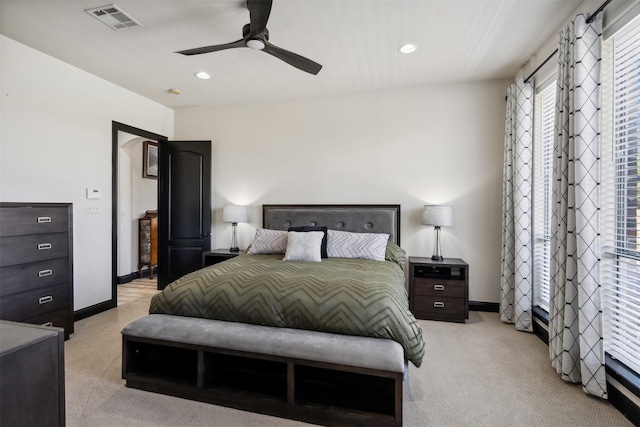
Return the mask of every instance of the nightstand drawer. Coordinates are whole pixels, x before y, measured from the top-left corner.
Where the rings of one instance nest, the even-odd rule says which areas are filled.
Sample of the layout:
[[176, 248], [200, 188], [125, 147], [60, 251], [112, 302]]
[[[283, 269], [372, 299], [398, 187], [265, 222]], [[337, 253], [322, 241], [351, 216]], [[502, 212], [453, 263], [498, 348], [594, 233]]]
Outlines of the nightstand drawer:
[[465, 298], [459, 298], [437, 297], [431, 296], [424, 296], [414, 299], [414, 306], [415, 314], [419, 317], [432, 317], [445, 316], [460, 317], [461, 312], [464, 319], [465, 308]]
[[417, 296], [430, 296], [446, 298], [464, 298], [466, 293], [465, 282], [464, 280], [451, 280], [415, 278], [414, 287], [415, 285], [414, 294]]

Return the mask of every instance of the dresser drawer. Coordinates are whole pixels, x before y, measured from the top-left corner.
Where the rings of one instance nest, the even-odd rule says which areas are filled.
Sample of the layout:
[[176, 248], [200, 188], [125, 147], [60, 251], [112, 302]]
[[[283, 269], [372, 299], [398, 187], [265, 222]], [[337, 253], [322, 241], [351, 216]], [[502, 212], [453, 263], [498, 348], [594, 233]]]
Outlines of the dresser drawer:
[[26, 319], [35, 318], [44, 314], [58, 310], [64, 310], [69, 308], [70, 300], [68, 282], [55, 285], [4, 297], [0, 299], [0, 310], [3, 320], [22, 321]]
[[50, 259], [69, 257], [69, 235], [66, 233], [57, 233], [55, 234], [33, 235], [8, 237], [0, 239], [0, 267], [18, 264], [22, 264]]
[[466, 316], [465, 298], [454, 298], [427, 296], [421, 296], [414, 299], [414, 308], [416, 316], [420, 318], [462, 317], [463, 320]]
[[[70, 317], [68, 309], [60, 309], [62, 310], [57, 310], [36, 316], [36, 317], [23, 320], [21, 322], [38, 325], [64, 328], [66, 332], [68, 330], [72, 330], [73, 322], [72, 317]], [[68, 334], [65, 332], [66, 335], [68, 339]]]
[[60, 258], [58, 259], [48, 260], [24, 264], [20, 264], [4, 267], [0, 267], [0, 297], [2, 297], [43, 287], [62, 282], [69, 282], [70, 278], [69, 263], [69, 258]]
[[427, 296], [455, 298], [464, 298], [466, 293], [465, 280], [445, 280], [434, 278], [414, 278], [414, 295], [419, 296]]
[[67, 232], [69, 227], [68, 221], [68, 211], [66, 207], [0, 207], [0, 237], [49, 233]]

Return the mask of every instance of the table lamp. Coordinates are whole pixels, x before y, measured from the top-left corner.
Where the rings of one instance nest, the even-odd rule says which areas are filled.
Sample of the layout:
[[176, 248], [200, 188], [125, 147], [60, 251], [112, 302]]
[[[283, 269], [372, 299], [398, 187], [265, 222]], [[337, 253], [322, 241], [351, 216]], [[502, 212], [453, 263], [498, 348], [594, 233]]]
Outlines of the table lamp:
[[433, 225], [435, 235], [433, 255], [430, 259], [442, 261], [443, 257], [441, 252], [440, 235], [440, 230], [442, 226], [449, 226], [453, 225], [452, 210], [452, 206], [436, 205], [424, 205], [422, 224], [425, 225]]
[[247, 214], [247, 210], [246, 206], [236, 205], [230, 205], [228, 204], [223, 207], [222, 221], [232, 223], [232, 239], [231, 244], [230, 251], [235, 252], [239, 251], [237, 240], [237, 222], [247, 222], [248, 219]]

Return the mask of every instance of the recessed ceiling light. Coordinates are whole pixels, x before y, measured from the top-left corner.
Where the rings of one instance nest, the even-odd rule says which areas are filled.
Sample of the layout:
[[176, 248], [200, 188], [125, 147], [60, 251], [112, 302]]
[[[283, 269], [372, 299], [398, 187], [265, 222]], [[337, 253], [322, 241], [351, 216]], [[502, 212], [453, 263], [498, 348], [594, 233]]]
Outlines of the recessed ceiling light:
[[201, 79], [209, 79], [210, 77], [210, 76], [207, 72], [201, 71], [196, 73], [195, 72], [195, 76]]
[[405, 44], [401, 46], [400, 46], [398, 50], [402, 53], [408, 54], [413, 52], [417, 49], [417, 45], [408, 43], [410, 44]]

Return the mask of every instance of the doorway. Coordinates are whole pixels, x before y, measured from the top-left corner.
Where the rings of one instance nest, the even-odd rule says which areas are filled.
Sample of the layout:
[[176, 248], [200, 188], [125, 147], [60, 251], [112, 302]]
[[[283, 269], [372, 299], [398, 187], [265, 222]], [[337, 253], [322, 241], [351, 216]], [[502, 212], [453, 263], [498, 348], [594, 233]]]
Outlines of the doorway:
[[[109, 306], [114, 307], [118, 306], [117, 287], [122, 277], [137, 276], [137, 264], [133, 265], [135, 246], [137, 242], [137, 225], [133, 219], [136, 213], [146, 205], [153, 204], [157, 207], [157, 180], [142, 177], [142, 147], [145, 140], [157, 142], [168, 140], [165, 136], [160, 135], [114, 121], [112, 125], [112, 298]], [[140, 172], [139, 178], [136, 172], [139, 168]], [[131, 165], [132, 161], [140, 164]]]

